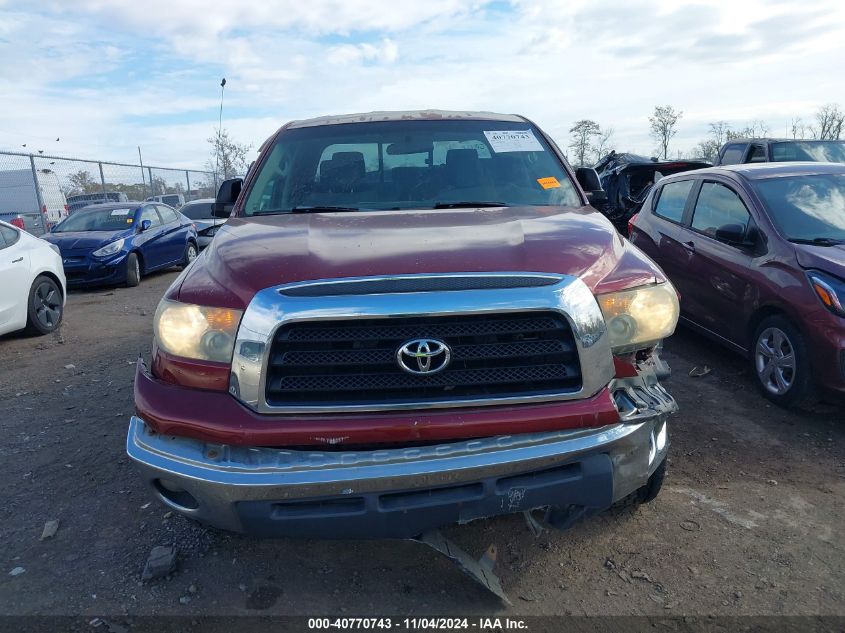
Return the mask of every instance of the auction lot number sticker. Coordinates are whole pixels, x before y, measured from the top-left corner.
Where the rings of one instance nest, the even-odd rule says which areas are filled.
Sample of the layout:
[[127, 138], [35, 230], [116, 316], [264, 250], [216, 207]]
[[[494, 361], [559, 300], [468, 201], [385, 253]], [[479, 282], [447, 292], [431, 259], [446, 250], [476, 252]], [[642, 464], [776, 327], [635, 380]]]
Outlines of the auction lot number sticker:
[[514, 130], [512, 131], [483, 131], [494, 152], [498, 153], [509, 152], [526, 152], [545, 151], [535, 136], [532, 130]]
[[476, 630], [480, 631], [497, 630], [528, 630], [527, 622], [517, 618], [492, 618], [488, 617], [474, 618], [446, 617], [413, 617], [409, 618], [369, 617], [348, 617], [344, 618], [308, 618], [308, 630], [395, 630], [399, 631], [432, 630]]

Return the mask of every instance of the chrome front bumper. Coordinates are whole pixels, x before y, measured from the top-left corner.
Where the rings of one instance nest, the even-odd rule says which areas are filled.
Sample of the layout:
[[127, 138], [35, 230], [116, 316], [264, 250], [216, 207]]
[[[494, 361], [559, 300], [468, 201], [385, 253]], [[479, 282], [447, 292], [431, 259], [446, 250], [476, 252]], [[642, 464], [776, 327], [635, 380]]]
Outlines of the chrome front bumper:
[[139, 464], [145, 479], [164, 503], [185, 515], [222, 529], [266, 536], [303, 536], [327, 538], [411, 537], [435, 526], [548, 506], [581, 507], [592, 515], [641, 487], [666, 456], [668, 445], [666, 420], [670, 411], [649, 409], [627, 417], [625, 422], [599, 428], [487, 438], [432, 446], [364, 451], [314, 451], [243, 447], [207, 443], [190, 438], [158, 435], [138, 417], [131, 418], [127, 442], [127, 454]]

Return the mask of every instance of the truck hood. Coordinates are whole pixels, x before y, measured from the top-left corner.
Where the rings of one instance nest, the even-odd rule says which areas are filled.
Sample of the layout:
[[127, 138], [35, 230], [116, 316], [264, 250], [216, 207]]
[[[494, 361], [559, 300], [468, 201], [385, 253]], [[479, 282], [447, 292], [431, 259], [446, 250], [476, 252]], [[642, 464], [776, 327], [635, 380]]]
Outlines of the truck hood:
[[845, 280], [845, 245], [824, 246], [820, 246], [801, 244], [794, 244], [797, 261], [803, 268], [810, 269], [816, 269], [833, 275]]
[[596, 294], [666, 280], [659, 268], [638, 249], [620, 236], [605, 217], [591, 208], [537, 207], [499, 207], [472, 209], [290, 214], [248, 218], [232, 218], [220, 229], [211, 245], [168, 293], [168, 297], [197, 304], [244, 308], [259, 290], [281, 284], [313, 279], [428, 273], [520, 271], [562, 273], [580, 277]]
[[57, 245], [62, 253], [77, 252], [94, 250], [119, 238], [128, 236], [132, 231], [120, 230], [118, 231], [93, 231], [49, 233], [42, 236], [42, 239]]

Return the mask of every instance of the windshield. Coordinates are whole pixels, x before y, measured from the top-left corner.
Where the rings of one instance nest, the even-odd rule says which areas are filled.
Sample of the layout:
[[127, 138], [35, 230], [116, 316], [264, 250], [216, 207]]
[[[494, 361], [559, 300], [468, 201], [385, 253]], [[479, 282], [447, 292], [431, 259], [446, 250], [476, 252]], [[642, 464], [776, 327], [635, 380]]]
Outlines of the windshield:
[[212, 211], [212, 203], [188, 203], [180, 208], [180, 212], [192, 220], [213, 219]]
[[763, 199], [773, 222], [786, 238], [792, 240], [845, 240], [845, 174], [824, 174], [818, 175], [779, 177], [756, 181], [755, 186]]
[[101, 231], [107, 231], [111, 232], [129, 228], [133, 224], [134, 210], [129, 208], [116, 208], [112, 209], [81, 210], [68, 217], [53, 228], [53, 232]]
[[465, 203], [515, 205], [556, 205], [581, 206], [580, 198], [564, 167], [536, 129], [526, 122], [459, 120], [427, 120], [342, 124], [299, 128], [285, 131], [264, 162], [248, 194], [244, 207], [245, 215], [340, 207], [344, 210], [377, 210], [445, 207]]
[[803, 161], [845, 163], [845, 141], [798, 141], [778, 142], [772, 144], [772, 160], [780, 162]]

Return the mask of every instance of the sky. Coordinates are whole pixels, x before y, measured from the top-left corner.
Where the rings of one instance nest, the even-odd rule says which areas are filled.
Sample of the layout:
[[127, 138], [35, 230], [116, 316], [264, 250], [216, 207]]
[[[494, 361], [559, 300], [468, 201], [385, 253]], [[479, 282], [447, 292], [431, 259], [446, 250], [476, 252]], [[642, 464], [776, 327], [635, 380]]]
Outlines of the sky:
[[765, 121], [772, 135], [784, 136], [794, 116], [810, 124], [817, 108], [830, 102], [845, 105], [845, 3], [841, 0], [744, 0], [595, 2], [588, 0], [214, 0], [88, 0], [31, 2], [0, 0], [0, 149], [119, 161], [136, 161], [140, 145], [146, 164], [197, 169], [206, 162], [219, 114], [221, 77], [226, 77], [222, 123], [236, 141], [251, 145], [253, 158], [260, 144], [286, 121], [322, 115], [379, 110], [427, 109], [484, 110], [527, 115], [565, 147], [573, 121], [587, 118], [614, 129], [613, 144], [618, 150], [654, 155], [657, 145], [649, 136], [648, 118], [655, 105], [668, 104], [684, 112], [669, 152], [688, 151], [707, 135], [708, 122], [722, 120], [740, 128], [756, 119]]

